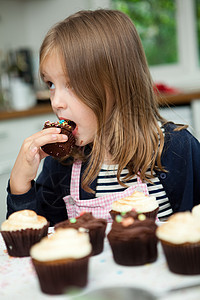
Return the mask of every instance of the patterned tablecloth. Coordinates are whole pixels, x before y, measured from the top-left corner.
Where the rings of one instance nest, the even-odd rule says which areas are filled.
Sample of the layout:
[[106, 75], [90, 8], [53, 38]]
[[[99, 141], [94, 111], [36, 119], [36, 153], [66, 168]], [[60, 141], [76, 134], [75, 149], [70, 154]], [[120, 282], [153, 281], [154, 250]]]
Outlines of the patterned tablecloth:
[[[101, 287], [120, 286], [143, 288], [157, 295], [157, 296], [171, 288], [188, 285], [196, 283], [200, 283], [200, 275], [187, 276], [174, 274], [169, 271], [160, 244], [158, 244], [158, 258], [156, 262], [142, 266], [132, 267], [126, 267], [118, 265], [114, 262], [108, 241], [105, 238], [104, 252], [90, 259], [89, 268], [89, 275], [88, 284], [86, 288], [82, 290], [82, 293]], [[0, 299], [31, 300], [43, 300], [48, 299], [57, 300], [72, 299], [70, 295], [50, 296], [45, 294], [40, 291], [38, 280], [32, 265], [30, 257], [22, 258], [16, 258], [8, 256], [4, 242], [0, 234]], [[188, 289], [176, 292], [170, 294], [170, 300], [200, 300], [200, 287], [196, 288]], [[165, 294], [166, 295], [158, 298], [164, 300], [169, 299], [169, 295]], [[109, 227], [108, 225], [107, 231], [109, 231]], [[52, 233], [52, 228], [50, 230]]]

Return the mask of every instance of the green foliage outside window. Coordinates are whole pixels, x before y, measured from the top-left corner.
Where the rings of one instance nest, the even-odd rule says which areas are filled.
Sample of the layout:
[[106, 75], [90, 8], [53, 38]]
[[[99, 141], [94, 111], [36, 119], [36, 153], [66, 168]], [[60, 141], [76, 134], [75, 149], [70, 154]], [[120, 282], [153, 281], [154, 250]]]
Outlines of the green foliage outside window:
[[197, 27], [198, 41], [198, 45], [199, 59], [200, 57], [200, 0], [196, 0], [196, 9], [197, 19], [196, 17], [197, 23]]
[[142, 41], [149, 65], [156, 65], [165, 64], [176, 63], [178, 59], [177, 45], [176, 24], [176, 0], [112, 0], [112, 7], [125, 13], [130, 16], [134, 23]]

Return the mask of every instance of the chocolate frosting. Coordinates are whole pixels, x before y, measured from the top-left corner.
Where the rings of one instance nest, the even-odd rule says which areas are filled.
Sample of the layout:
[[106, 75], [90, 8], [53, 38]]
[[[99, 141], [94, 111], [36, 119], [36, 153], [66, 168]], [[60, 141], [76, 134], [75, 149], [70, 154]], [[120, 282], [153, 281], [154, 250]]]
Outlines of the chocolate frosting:
[[[113, 239], [115, 239], [123, 241], [128, 241], [135, 238], [144, 239], [148, 238], [148, 240], [150, 236], [155, 237], [155, 233], [157, 228], [157, 226], [153, 220], [149, 218], [145, 218], [144, 220], [140, 220], [142, 214], [137, 214], [136, 212], [130, 211], [132, 212], [125, 213], [127, 214], [123, 217], [121, 222], [113, 221], [112, 227], [111, 230], [108, 235], [108, 238]], [[131, 223], [127, 226], [125, 221], [125, 220], [128, 221], [128, 218], [131, 221], [132, 219], [132, 225]]]
[[[67, 228], [69, 227], [74, 228], [78, 228], [82, 227], [88, 229], [93, 229], [102, 227], [106, 227], [107, 223], [106, 219], [100, 218], [96, 218], [90, 213], [86, 212], [75, 219], [76, 218], [66, 220], [55, 225], [55, 230], [61, 227], [62, 228]], [[76, 221], [73, 223], [71, 222]]]

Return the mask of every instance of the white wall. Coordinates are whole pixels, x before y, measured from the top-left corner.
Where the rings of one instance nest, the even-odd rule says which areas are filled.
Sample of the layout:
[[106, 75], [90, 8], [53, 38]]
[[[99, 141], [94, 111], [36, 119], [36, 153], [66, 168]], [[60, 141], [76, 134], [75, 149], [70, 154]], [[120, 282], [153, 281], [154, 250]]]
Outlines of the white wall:
[[102, 7], [104, 8], [109, 6], [109, 0], [55, 0], [25, 0], [27, 1], [19, 0], [0, 0], [0, 49], [6, 50], [10, 48], [29, 46], [34, 50], [38, 50], [45, 34], [50, 27], [57, 22], [65, 18], [71, 14], [82, 9], [93, 9]]
[[46, 33], [56, 22], [60, 21], [76, 11], [84, 9], [88, 9], [105, 8], [109, 7], [109, 0], [33, 0], [0, 0], [0, 59], [2, 54], [9, 50], [26, 47], [32, 49], [35, 79], [37, 81], [38, 73], [38, 55], [40, 46]]
[[16, 2], [18, 1], [10, 0], [0, 0], [0, 49], [3, 50], [15, 47], [17, 47], [24, 44], [25, 31], [24, 20], [24, 8], [21, 3]]

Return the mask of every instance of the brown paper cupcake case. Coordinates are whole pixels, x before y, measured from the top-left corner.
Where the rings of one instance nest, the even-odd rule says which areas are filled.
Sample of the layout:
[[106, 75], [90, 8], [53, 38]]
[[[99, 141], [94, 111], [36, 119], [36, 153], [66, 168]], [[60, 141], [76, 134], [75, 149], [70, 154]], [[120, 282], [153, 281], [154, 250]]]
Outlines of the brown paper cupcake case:
[[173, 245], [164, 241], [161, 241], [161, 242], [168, 266], [171, 272], [184, 275], [191, 275], [200, 274], [200, 243], [196, 243], [192, 244], [190, 243], [178, 245]]
[[113, 240], [111, 237], [110, 239], [108, 234], [108, 239], [113, 253], [113, 257], [116, 263], [122, 265], [128, 266], [132, 266], [145, 265], [143, 264], [154, 262], [157, 258], [157, 239], [156, 237], [152, 237], [145, 242], [146, 241], [140, 241], [138, 238], [133, 240], [122, 241], [118, 240]]
[[101, 227], [96, 229], [90, 229], [89, 232], [90, 241], [92, 246], [92, 251], [91, 255], [94, 256], [99, 254], [103, 251], [104, 243], [105, 233], [106, 225], [105, 227]]
[[78, 288], [82, 288], [86, 286], [88, 281], [88, 268], [89, 256], [83, 258], [69, 261], [61, 260], [63, 261], [42, 262], [32, 259], [32, 262], [38, 277], [39, 282], [42, 292], [49, 294], [55, 295], [62, 294], [76, 287]]
[[49, 223], [40, 229], [31, 229], [12, 231], [1, 231], [8, 253], [10, 256], [19, 257], [25, 257], [30, 255], [30, 248], [36, 243], [40, 241], [43, 237], [47, 236], [48, 232]]

